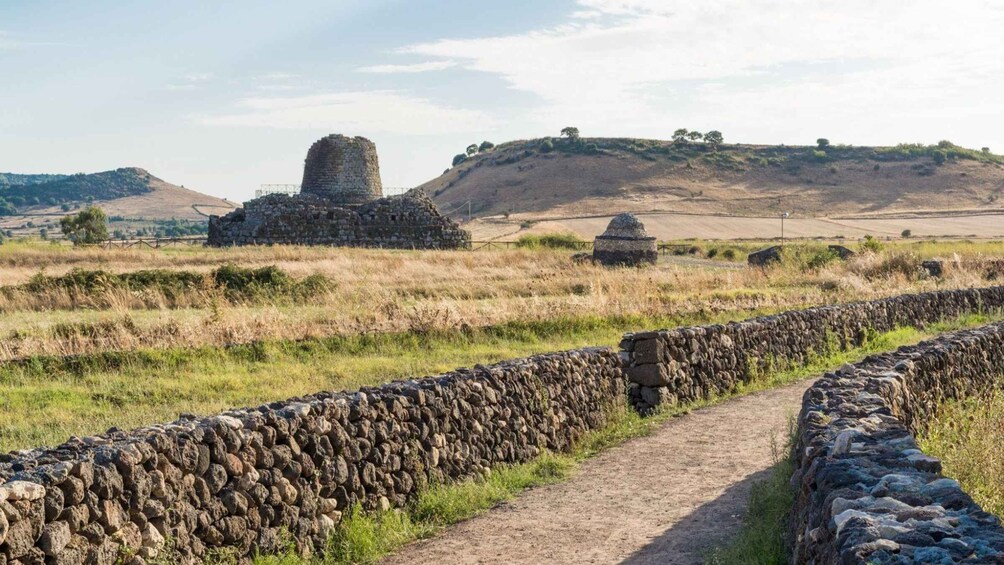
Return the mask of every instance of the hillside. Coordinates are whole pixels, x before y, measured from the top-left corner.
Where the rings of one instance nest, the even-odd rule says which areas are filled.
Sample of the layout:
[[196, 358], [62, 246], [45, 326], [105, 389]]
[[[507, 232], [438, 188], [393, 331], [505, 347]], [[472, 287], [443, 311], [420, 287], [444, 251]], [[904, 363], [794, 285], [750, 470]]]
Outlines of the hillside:
[[39, 235], [44, 230], [49, 233], [58, 233], [58, 220], [74, 210], [90, 204], [99, 205], [110, 218], [110, 229], [122, 235], [179, 235], [204, 232], [208, 214], [222, 214], [236, 207], [234, 203], [168, 183], [141, 168], [121, 168], [115, 170], [89, 174], [59, 175], [30, 175], [2, 174], [8, 183], [0, 182], [0, 205], [7, 213], [0, 216], [0, 229], [16, 235]]
[[775, 217], [783, 210], [797, 217], [880, 216], [938, 212], [979, 213], [1004, 211], [1004, 201], [999, 201], [1004, 185], [1004, 158], [989, 152], [962, 148], [945, 141], [935, 146], [901, 145], [895, 147], [723, 145], [716, 150], [703, 143], [615, 138], [584, 138], [574, 141], [563, 139], [542, 139], [504, 143], [468, 158], [422, 186], [445, 212], [465, 207], [470, 200], [473, 217], [509, 216], [511, 221], [610, 215], [623, 211], [766, 217]]

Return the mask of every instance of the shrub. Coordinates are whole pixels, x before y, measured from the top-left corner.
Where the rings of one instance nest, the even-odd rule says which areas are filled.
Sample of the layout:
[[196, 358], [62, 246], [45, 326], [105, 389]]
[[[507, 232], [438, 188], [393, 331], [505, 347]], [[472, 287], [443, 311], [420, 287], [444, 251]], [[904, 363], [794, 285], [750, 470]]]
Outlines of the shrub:
[[731, 248], [727, 248], [722, 253], [722, 257], [727, 260], [731, 261], [735, 260], [737, 255], [735, 250]]
[[516, 242], [516, 247], [527, 249], [536, 249], [540, 248], [553, 249], [578, 249], [582, 247], [583, 240], [572, 234], [556, 234], [534, 235], [527, 234], [518, 238]]
[[879, 253], [883, 249], [883, 245], [877, 239], [870, 235], [866, 235], [864, 238], [864, 242], [861, 245], [862, 250], [866, 252]]
[[455, 155], [452, 161], [452, 166], [455, 167], [467, 160], [467, 155], [465, 154], [459, 154]]
[[948, 156], [947, 152], [941, 149], [936, 150], [932, 151], [931, 155], [933, 162], [937, 165], [943, 165], [946, 161]]
[[482, 152], [486, 151], [495, 147], [495, 145], [491, 142], [486, 140], [481, 143], [478, 147], [478, 152]]
[[717, 256], [719, 252], [719, 248], [713, 247], [707, 251], [706, 256], [706, 257], [711, 258], [713, 258]]
[[820, 150], [813, 150], [812, 155], [813, 159], [821, 162], [826, 161], [827, 157], [827, 152]]
[[905, 229], [901, 232], [901, 236], [904, 238], [908, 238], [912, 236], [912, 231], [909, 229]]
[[818, 251], [811, 255], [806, 264], [809, 269], [819, 269], [833, 262], [839, 258], [839, 255], [834, 251], [830, 249], [827, 249]]
[[554, 150], [554, 145], [550, 139], [546, 139], [541, 142], [540, 147], [540, 151], [543, 153], [548, 153]]

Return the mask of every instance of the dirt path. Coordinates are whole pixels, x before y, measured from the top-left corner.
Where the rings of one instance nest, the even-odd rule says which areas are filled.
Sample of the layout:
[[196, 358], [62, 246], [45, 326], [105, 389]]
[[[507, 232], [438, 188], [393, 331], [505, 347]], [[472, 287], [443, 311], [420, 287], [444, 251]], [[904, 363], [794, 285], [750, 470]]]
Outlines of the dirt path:
[[705, 551], [730, 539], [739, 529], [752, 483], [765, 477], [772, 464], [771, 436], [782, 442], [788, 417], [794, 415], [811, 380], [744, 397], [668, 421], [652, 435], [627, 442], [584, 463], [575, 477], [561, 484], [539, 488], [482, 515], [452, 527], [436, 538], [410, 545], [384, 561], [389, 564], [558, 563], [700, 564]]

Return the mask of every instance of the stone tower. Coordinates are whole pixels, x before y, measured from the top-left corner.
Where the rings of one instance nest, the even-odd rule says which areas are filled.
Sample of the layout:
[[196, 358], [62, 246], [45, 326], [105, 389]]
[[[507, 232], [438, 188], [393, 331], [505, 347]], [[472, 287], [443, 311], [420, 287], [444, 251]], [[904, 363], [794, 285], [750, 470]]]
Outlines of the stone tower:
[[375, 144], [364, 137], [349, 137], [338, 134], [332, 134], [317, 141], [311, 146], [306, 157], [301, 192], [324, 198], [337, 205], [359, 205], [382, 197], [382, 187]]

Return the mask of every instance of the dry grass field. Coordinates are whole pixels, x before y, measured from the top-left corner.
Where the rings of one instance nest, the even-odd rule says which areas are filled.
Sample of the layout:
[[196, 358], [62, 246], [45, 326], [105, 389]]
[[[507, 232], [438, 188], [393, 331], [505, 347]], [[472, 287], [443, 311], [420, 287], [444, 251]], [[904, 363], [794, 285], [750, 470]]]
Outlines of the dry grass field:
[[45, 244], [5, 244], [0, 251], [0, 429], [0, 450], [57, 443], [68, 437], [174, 419], [181, 413], [206, 413], [325, 390], [347, 389], [542, 352], [591, 345], [615, 345], [624, 331], [698, 323], [714, 323], [815, 304], [874, 298], [908, 291], [986, 285], [982, 272], [950, 267], [944, 279], [930, 279], [917, 267], [922, 256], [979, 257], [1004, 251], [999, 243], [913, 243], [862, 254], [845, 264], [822, 254], [819, 244], [796, 244], [790, 262], [763, 271], [747, 269], [741, 262], [745, 252], [760, 244], [695, 242], [709, 258], [665, 257], [653, 268], [606, 269], [572, 260], [572, 252], [546, 249], [468, 252], [422, 252], [290, 247], [223, 249], [81, 249]]
[[[909, 230], [914, 237], [965, 238], [998, 238], [1004, 236], [1004, 214], [961, 214], [957, 215], [912, 213], [889, 216], [817, 217], [791, 217], [785, 220], [785, 236], [791, 238], [819, 238], [854, 241], [868, 235], [881, 238], [900, 239], [904, 230]], [[762, 240], [780, 237], [780, 219], [776, 217], [746, 217], [654, 212], [637, 214], [649, 234], [664, 241], [694, 238], [728, 240], [745, 239]], [[526, 234], [567, 233], [589, 240], [602, 233], [613, 215], [564, 218], [549, 217], [541, 218], [520, 214], [508, 218], [496, 217], [476, 219], [464, 226], [471, 230], [475, 240], [512, 240]]]

